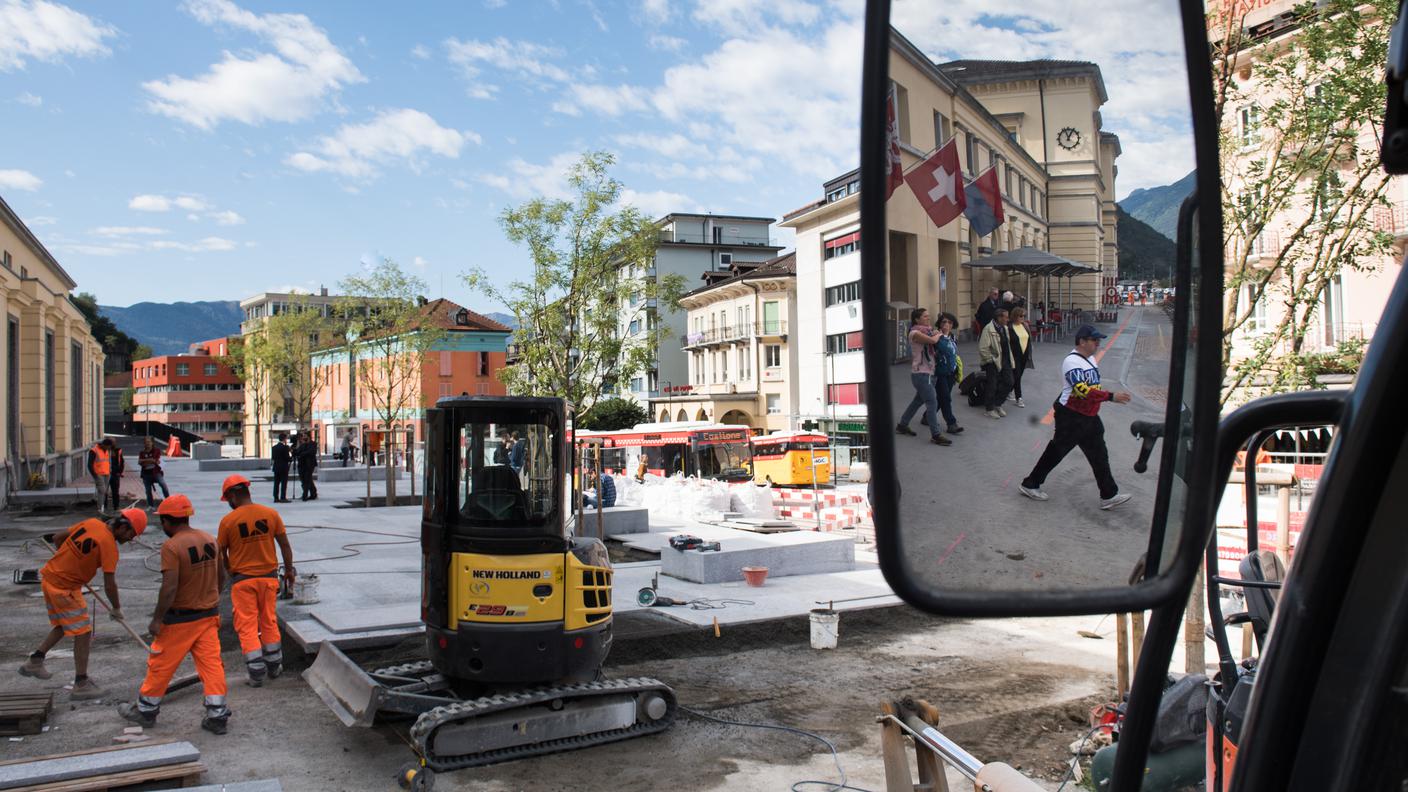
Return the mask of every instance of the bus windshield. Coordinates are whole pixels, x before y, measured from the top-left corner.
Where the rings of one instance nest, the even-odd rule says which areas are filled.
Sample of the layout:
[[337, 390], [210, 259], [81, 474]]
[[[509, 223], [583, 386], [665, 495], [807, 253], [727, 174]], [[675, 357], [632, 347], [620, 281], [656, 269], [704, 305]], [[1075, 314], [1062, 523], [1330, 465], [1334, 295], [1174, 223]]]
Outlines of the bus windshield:
[[746, 465], [750, 458], [747, 441], [741, 439], [735, 442], [723, 442], [697, 443], [693, 451], [694, 461], [694, 473], [700, 477], [727, 480], [742, 480], [750, 478]]
[[556, 470], [555, 433], [551, 427], [541, 424], [522, 424], [466, 423], [459, 428], [459, 523], [466, 526], [504, 529], [545, 527], [554, 511], [554, 486], [561, 471]]

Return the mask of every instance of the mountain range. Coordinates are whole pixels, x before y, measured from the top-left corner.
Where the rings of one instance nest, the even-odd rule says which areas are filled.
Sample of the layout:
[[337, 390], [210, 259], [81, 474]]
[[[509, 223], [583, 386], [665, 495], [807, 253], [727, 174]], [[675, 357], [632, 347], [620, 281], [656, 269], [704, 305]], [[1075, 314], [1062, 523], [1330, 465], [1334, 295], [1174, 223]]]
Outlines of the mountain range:
[[1170, 240], [1175, 240], [1178, 213], [1184, 199], [1193, 192], [1195, 184], [1194, 171], [1173, 184], [1152, 188], [1134, 190], [1119, 204], [1130, 216], [1146, 224]]

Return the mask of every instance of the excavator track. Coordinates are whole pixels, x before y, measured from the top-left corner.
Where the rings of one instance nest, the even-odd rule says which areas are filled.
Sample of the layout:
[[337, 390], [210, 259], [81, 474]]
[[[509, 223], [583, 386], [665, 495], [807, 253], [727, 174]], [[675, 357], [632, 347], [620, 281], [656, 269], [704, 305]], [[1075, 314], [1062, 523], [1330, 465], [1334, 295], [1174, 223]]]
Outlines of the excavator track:
[[[430, 769], [440, 772], [577, 749], [657, 733], [669, 729], [678, 709], [673, 690], [657, 680], [646, 678], [625, 679], [534, 688], [512, 693], [492, 695], [440, 706], [421, 714], [409, 732], [414, 745]], [[403, 673], [412, 672], [411, 664], [394, 669]], [[484, 746], [477, 750], [461, 750], [467, 746]], [[610, 728], [591, 729], [606, 722]]]

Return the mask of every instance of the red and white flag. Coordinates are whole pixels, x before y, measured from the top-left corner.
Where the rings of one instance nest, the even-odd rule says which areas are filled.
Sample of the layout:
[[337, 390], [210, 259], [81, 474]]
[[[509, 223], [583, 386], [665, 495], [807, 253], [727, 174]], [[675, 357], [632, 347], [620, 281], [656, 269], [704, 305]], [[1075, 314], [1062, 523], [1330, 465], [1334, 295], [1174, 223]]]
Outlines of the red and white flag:
[[894, 94], [893, 89], [889, 94], [887, 102], [887, 158], [889, 175], [888, 182], [886, 200], [890, 198], [898, 187], [904, 180], [902, 163], [900, 154], [898, 125]]
[[963, 214], [966, 203], [956, 143], [954, 138], [903, 177], [935, 225], [941, 228]]

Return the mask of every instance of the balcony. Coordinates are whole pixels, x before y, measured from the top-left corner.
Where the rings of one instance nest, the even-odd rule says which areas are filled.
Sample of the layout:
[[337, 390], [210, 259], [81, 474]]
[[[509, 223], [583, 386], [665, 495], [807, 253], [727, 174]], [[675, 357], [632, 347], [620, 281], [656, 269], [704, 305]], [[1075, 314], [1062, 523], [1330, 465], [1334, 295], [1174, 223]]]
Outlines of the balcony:
[[744, 323], [712, 328], [701, 332], [688, 332], [681, 339], [681, 349], [690, 349], [722, 344], [747, 341], [755, 337], [786, 337], [788, 324], [784, 321], [763, 321], [765, 322]]
[[1408, 201], [1399, 201], [1383, 207], [1377, 207], [1374, 212], [1374, 230], [1392, 234], [1395, 242], [1402, 242], [1408, 239]]

